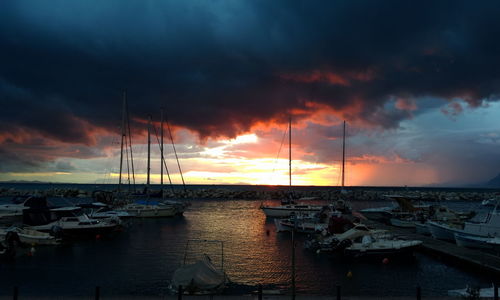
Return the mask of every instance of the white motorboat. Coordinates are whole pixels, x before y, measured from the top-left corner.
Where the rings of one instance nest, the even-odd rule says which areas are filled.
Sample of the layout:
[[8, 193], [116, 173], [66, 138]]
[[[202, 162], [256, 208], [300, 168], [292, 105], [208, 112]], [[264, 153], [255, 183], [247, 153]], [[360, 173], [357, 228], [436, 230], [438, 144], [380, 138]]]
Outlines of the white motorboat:
[[410, 240], [390, 239], [382, 237], [378, 237], [375, 235], [367, 235], [354, 240], [352, 244], [344, 249], [344, 253], [345, 255], [357, 258], [362, 257], [384, 257], [405, 255], [412, 254], [414, 250], [422, 244], [422, 241], [418, 240]]
[[463, 225], [456, 225], [448, 222], [448, 224], [430, 221], [427, 222], [430, 231], [434, 238], [455, 241], [455, 233], [468, 236], [489, 237], [493, 237], [500, 236], [500, 214], [496, 206], [493, 211], [488, 213], [484, 220], [477, 222], [468, 221], [463, 223]]
[[298, 215], [299, 214], [305, 214], [316, 213], [320, 211], [324, 207], [320, 205], [294, 204], [287, 204], [289, 205], [271, 206], [263, 206], [261, 207], [267, 217], [288, 217], [294, 214]]
[[48, 233], [26, 228], [14, 227], [4, 229], [0, 229], [0, 239], [4, 239], [8, 232], [15, 232], [19, 238], [20, 242], [25, 244], [32, 245], [57, 245], [61, 243], [61, 239], [54, 236]]
[[114, 218], [99, 220], [90, 218], [85, 214], [80, 215], [71, 217], [64, 217], [56, 221], [43, 225], [32, 226], [31, 229], [47, 232], [52, 232], [56, 234], [61, 233], [63, 237], [72, 238], [89, 237], [93, 237], [105, 235], [115, 232], [121, 227], [119, 218], [113, 219]]
[[339, 217], [343, 214], [341, 212], [334, 210], [329, 206], [324, 206], [322, 210], [319, 212], [311, 214], [303, 214], [291, 216], [290, 218], [278, 219], [274, 219], [275, 224], [277, 232], [290, 231], [294, 230], [299, 233], [306, 233], [321, 232], [328, 228], [330, 218], [333, 216]]
[[366, 225], [362, 224], [353, 224], [353, 227], [347, 230], [342, 233], [330, 235], [326, 237], [322, 235], [318, 236], [314, 239], [306, 241], [305, 248], [313, 251], [320, 252], [335, 252], [346, 249], [345, 247], [349, 246], [353, 243], [351, 241], [363, 236], [368, 235], [387, 236], [387, 230], [375, 230], [369, 229]]

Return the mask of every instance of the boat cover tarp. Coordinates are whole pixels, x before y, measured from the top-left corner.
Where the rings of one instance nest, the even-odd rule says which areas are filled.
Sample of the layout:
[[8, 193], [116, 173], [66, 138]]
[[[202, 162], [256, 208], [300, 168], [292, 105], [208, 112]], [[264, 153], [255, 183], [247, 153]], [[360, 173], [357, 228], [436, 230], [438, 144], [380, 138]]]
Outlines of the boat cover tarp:
[[172, 287], [177, 288], [182, 285], [184, 289], [188, 290], [190, 289], [198, 291], [208, 291], [217, 289], [224, 286], [226, 279], [225, 273], [217, 268], [211, 263], [209, 258], [205, 257], [204, 259], [200, 260], [193, 264], [184, 266], [176, 270], [174, 273], [172, 281]]

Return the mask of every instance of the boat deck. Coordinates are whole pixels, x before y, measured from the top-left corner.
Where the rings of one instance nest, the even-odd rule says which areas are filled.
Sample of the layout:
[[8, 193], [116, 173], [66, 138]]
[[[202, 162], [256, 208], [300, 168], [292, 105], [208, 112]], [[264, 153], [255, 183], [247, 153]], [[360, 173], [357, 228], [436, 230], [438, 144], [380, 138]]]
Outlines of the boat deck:
[[429, 236], [426, 236], [415, 233], [415, 229], [401, 228], [373, 221], [364, 221], [364, 223], [375, 228], [388, 230], [396, 234], [404, 236], [410, 239], [415, 239], [423, 241], [420, 251], [434, 255], [441, 259], [446, 260], [452, 263], [458, 263], [462, 266], [465, 266], [483, 271], [486, 271], [496, 275], [500, 275], [500, 257], [483, 251], [460, 247], [453, 243], [435, 239]]

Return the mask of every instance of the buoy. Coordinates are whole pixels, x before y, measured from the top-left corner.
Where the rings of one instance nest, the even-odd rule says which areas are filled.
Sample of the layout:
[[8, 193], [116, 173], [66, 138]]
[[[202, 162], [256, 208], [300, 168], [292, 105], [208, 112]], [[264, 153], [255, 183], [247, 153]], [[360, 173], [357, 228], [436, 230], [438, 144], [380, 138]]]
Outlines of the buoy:
[[351, 271], [348, 271], [347, 276], [348, 278], [352, 278], [353, 274]]
[[384, 258], [382, 261], [383, 264], [388, 264], [389, 263], [389, 259], [388, 258]]
[[98, 233], [95, 238], [97, 239], [95, 240], [99, 240], [101, 237], [100, 233], [99, 235]]

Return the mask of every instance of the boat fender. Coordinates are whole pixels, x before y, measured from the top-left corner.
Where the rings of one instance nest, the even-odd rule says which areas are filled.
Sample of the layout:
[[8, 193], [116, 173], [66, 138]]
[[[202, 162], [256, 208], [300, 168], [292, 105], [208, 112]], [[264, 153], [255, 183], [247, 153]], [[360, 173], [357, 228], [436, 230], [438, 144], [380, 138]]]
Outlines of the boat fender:
[[387, 265], [389, 263], [389, 259], [388, 258], [384, 258], [382, 261], [383, 264]]
[[346, 278], [352, 278], [353, 276], [352, 270], [351, 272], [350, 270], [348, 271], [346, 276], [348, 277]]

